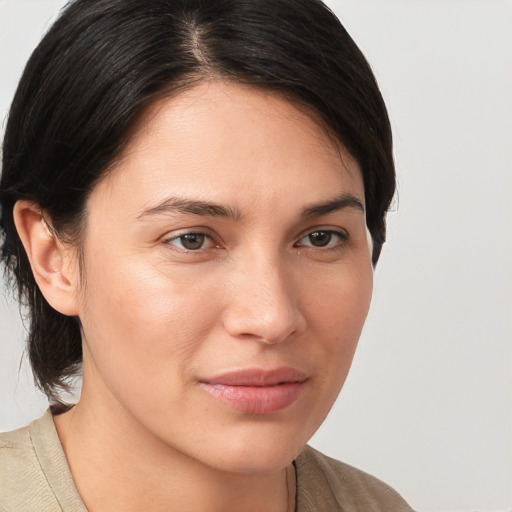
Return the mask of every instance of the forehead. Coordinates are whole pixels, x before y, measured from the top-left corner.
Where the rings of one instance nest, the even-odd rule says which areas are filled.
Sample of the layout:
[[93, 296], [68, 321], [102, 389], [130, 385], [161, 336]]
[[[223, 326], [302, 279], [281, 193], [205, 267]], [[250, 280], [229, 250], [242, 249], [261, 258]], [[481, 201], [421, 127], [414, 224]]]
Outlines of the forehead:
[[330, 135], [325, 127], [314, 114], [277, 94], [251, 87], [220, 81], [204, 83], [172, 97], [161, 99], [147, 109], [141, 117], [125, 150], [106, 180], [112, 194], [124, 189], [126, 193], [135, 186], [140, 199], [156, 201], [171, 193], [210, 199], [220, 202], [245, 201], [250, 204], [249, 187], [254, 187], [252, 199], [259, 207], [282, 194], [302, 193], [318, 189], [327, 196], [333, 186], [339, 192], [359, 192], [364, 202], [364, 191], [359, 166], [347, 150]]

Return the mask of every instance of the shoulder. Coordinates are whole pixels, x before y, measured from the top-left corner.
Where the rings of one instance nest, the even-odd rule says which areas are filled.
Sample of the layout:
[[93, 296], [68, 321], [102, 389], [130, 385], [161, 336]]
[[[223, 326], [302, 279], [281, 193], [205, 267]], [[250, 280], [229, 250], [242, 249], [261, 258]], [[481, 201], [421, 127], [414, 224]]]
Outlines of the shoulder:
[[28, 426], [14, 431], [0, 434], [0, 465], [3, 469], [0, 475], [0, 485], [4, 485], [6, 482], [11, 480], [11, 476], [19, 471], [24, 471], [29, 467], [37, 465], [37, 459], [31, 439]]
[[324, 455], [312, 448], [307, 446], [296, 460], [298, 485], [298, 495], [299, 511], [310, 512], [318, 510], [341, 510], [345, 512], [412, 512], [412, 510], [396, 491], [380, 480], [360, 470]]
[[0, 512], [22, 511], [28, 512], [37, 511], [55, 511], [62, 510], [49, 484], [41, 463], [41, 454], [37, 446], [41, 441], [34, 438], [39, 434], [43, 435], [49, 429], [48, 424], [53, 421], [48, 411], [43, 417], [26, 427], [10, 432], [0, 434]]
[[41, 472], [28, 427], [25, 427], [14, 431], [0, 434], [0, 465], [2, 469], [0, 473], [0, 511], [31, 510], [29, 494], [40, 493], [34, 487], [35, 483], [40, 481]]
[[22, 466], [25, 462], [30, 461], [35, 457], [34, 448], [30, 439], [30, 434], [27, 427], [0, 434], [0, 467], [4, 468], [0, 476], [0, 483], [3, 484], [9, 473], [17, 468], [21, 464]]

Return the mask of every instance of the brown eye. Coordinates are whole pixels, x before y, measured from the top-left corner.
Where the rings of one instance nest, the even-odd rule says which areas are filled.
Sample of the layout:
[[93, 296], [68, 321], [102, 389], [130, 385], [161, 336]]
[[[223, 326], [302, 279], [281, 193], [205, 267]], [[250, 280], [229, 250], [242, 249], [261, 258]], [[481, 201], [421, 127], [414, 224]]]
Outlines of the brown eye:
[[343, 232], [333, 230], [319, 229], [305, 235], [297, 242], [296, 246], [303, 246], [313, 248], [327, 248], [325, 249], [341, 247], [348, 238], [347, 234]]
[[179, 237], [181, 244], [185, 249], [190, 250], [196, 250], [201, 249], [203, 245], [205, 240], [205, 235], [198, 233], [193, 233], [189, 234], [183, 235]]
[[332, 232], [324, 231], [316, 231], [309, 234], [308, 238], [312, 246], [319, 247], [325, 247], [331, 242], [332, 238]]
[[192, 232], [179, 235], [170, 239], [167, 243], [174, 245], [181, 249], [188, 251], [196, 251], [208, 248], [211, 244], [211, 240], [209, 236], [203, 233], [196, 233]]

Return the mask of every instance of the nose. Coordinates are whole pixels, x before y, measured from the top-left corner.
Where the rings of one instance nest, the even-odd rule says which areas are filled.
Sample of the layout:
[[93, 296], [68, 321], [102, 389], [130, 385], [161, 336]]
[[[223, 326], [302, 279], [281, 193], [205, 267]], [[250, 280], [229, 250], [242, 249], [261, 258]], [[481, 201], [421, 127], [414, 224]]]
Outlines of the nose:
[[281, 343], [293, 335], [304, 331], [306, 324], [306, 320], [299, 306], [292, 277], [274, 261], [269, 261], [260, 257], [240, 268], [231, 277], [229, 285], [230, 293], [229, 305], [223, 314], [223, 327], [233, 337], [255, 339], [264, 344], [271, 345]]

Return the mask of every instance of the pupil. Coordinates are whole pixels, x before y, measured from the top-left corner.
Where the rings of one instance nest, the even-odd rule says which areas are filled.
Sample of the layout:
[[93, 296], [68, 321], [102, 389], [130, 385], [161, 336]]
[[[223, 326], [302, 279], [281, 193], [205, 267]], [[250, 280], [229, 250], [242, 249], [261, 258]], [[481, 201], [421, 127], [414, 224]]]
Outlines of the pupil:
[[325, 246], [330, 242], [332, 237], [331, 233], [323, 231], [319, 231], [317, 232], [312, 233], [308, 236], [310, 241], [313, 246], [321, 247]]
[[204, 234], [196, 233], [192, 233], [181, 236], [181, 242], [183, 247], [189, 250], [196, 250], [201, 248], [204, 242], [205, 236]]

